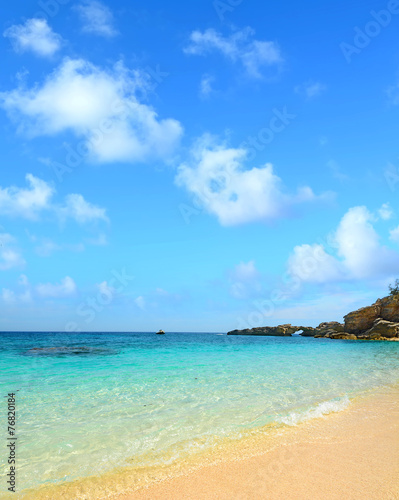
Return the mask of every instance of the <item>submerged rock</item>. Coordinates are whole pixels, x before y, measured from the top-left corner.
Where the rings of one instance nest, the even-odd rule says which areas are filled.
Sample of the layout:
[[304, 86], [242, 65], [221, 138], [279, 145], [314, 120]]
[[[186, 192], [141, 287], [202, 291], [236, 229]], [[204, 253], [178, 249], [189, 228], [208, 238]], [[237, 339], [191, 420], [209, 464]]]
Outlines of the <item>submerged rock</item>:
[[58, 346], [54, 347], [49, 347], [33, 348], [27, 351], [25, 354], [30, 355], [57, 356], [60, 355], [95, 355], [114, 354], [115, 352], [114, 350], [105, 348], [86, 346]]

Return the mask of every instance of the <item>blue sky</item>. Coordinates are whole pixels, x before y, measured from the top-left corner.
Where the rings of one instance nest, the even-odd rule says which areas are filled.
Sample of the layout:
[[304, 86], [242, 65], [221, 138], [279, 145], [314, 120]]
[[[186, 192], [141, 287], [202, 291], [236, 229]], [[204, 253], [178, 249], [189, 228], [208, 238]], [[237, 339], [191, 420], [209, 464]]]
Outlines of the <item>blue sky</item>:
[[387, 287], [399, 274], [399, 153], [397, 136], [399, 111], [399, 54], [398, 49], [399, 1], [312, 2], [260, 3], [249, 0], [132, 3], [119, 0], [109, 3], [94, 1], [45, 0], [8, 3], [2, 10], [1, 21], [0, 142], [0, 328], [4, 330], [115, 331], [218, 331], [283, 323], [315, 325], [322, 321], [339, 320], [350, 310], [368, 304], [387, 293]]

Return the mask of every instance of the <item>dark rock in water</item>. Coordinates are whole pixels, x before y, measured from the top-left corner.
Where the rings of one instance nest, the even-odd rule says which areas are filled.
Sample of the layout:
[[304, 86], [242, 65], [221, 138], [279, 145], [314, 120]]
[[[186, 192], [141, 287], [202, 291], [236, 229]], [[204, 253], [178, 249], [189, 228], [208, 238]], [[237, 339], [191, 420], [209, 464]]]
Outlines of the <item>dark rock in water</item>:
[[113, 354], [117, 351], [110, 349], [98, 347], [82, 346], [57, 346], [53, 347], [33, 348], [26, 352], [25, 355], [42, 356], [48, 356], [71, 355], [102, 355]]
[[290, 336], [299, 330], [300, 330], [300, 327], [293, 326], [290, 324], [285, 324], [283, 325], [279, 325], [275, 327], [258, 327], [250, 329], [238, 330], [234, 330], [227, 333], [227, 335], [242, 335], [265, 336]]

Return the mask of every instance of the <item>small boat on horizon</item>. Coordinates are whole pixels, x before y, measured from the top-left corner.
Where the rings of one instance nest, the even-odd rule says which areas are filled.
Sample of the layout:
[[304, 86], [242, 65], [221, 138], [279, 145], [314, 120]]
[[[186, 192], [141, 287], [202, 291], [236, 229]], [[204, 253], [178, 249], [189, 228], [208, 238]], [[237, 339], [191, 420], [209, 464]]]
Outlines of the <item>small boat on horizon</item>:
[[156, 334], [161, 335], [161, 334], [165, 334], [165, 330], [164, 332], [162, 329], [157, 332], [156, 333]]

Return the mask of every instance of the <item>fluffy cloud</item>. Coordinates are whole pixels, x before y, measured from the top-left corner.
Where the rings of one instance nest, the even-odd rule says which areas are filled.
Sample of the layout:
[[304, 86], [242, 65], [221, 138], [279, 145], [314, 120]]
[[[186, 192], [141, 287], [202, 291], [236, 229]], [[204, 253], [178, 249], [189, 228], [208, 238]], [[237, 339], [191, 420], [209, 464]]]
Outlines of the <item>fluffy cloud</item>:
[[261, 41], [253, 39], [254, 32], [251, 28], [247, 28], [241, 31], [237, 31], [228, 37], [225, 37], [213, 29], [208, 29], [203, 32], [197, 30], [192, 32], [190, 36], [190, 43], [184, 50], [185, 54], [200, 55], [204, 55], [214, 52], [218, 52], [228, 59], [233, 62], [240, 62], [244, 67], [248, 75], [252, 77], [258, 78], [262, 76], [262, 69], [265, 67], [275, 65], [282, 63], [282, 58], [280, 50], [277, 44], [271, 41]]
[[135, 94], [140, 90], [145, 90], [147, 85], [145, 77], [137, 72], [130, 72], [121, 64], [117, 64], [112, 71], [105, 71], [82, 59], [65, 59], [61, 65], [46, 79], [44, 83], [29, 90], [21, 86], [12, 91], [0, 93], [0, 104], [19, 125], [20, 130], [33, 136], [52, 135], [70, 130], [84, 140], [80, 146], [91, 159], [101, 162], [128, 161], [143, 161], [149, 158], [159, 157], [163, 159], [171, 155], [178, 143], [182, 134], [182, 128], [179, 122], [173, 119], [159, 120], [155, 111], [147, 105], [140, 103]]
[[11, 39], [15, 52], [23, 52], [30, 51], [41, 57], [49, 57], [59, 50], [62, 44], [62, 40], [60, 36], [52, 31], [52, 30], [48, 25], [46, 20], [33, 18], [34, 19], [28, 19], [24, 25], [13, 25], [3, 32], [3, 36]]
[[0, 215], [5, 215], [15, 217], [21, 217], [32, 220], [37, 220], [42, 212], [52, 212], [58, 217], [64, 220], [70, 218], [81, 224], [102, 220], [108, 221], [105, 209], [96, 206], [88, 202], [79, 194], [73, 194], [67, 195], [63, 204], [55, 204], [52, 200], [55, 194], [55, 189], [46, 182], [35, 177], [31, 174], [27, 174], [26, 178], [29, 188], [21, 188], [13, 186], [4, 188], [0, 187]]
[[67, 276], [58, 284], [46, 283], [37, 285], [36, 288], [37, 293], [42, 297], [49, 298], [60, 298], [76, 294], [77, 289], [76, 285], [73, 279]]
[[56, 191], [46, 182], [35, 177], [31, 174], [27, 174], [26, 178], [29, 188], [20, 188], [13, 186], [4, 188], [0, 187], [0, 214], [5, 215], [18, 216], [29, 219], [36, 219], [41, 211], [48, 209], [50, 201]]
[[87, 33], [108, 37], [113, 37], [118, 33], [114, 26], [114, 22], [113, 15], [110, 9], [101, 2], [94, 0], [87, 0], [74, 7], [78, 13], [83, 23], [83, 31]]
[[326, 90], [326, 86], [323, 83], [310, 81], [296, 87], [295, 88], [295, 92], [299, 94], [304, 95], [307, 99], [311, 99], [316, 97], [320, 95]]
[[17, 293], [9, 289], [3, 288], [1, 292], [1, 297], [2, 301], [8, 305], [11, 305], [17, 303], [28, 303], [32, 301], [32, 297], [30, 292], [31, 291], [27, 290], [22, 293]]
[[65, 206], [60, 209], [63, 218], [71, 218], [81, 224], [83, 224], [94, 221], [101, 220], [108, 222], [108, 218], [106, 215], [106, 209], [98, 207], [88, 202], [79, 194], [71, 194], [66, 196], [65, 202]]
[[384, 203], [378, 211], [379, 216], [384, 220], [388, 220], [393, 217], [393, 212], [389, 204], [390, 203]]
[[216, 144], [214, 140], [208, 136], [204, 136], [193, 148], [191, 162], [180, 165], [176, 179], [177, 185], [186, 188], [202, 205], [207, 212], [216, 216], [222, 225], [229, 226], [260, 220], [270, 220], [284, 216], [293, 205], [318, 199], [309, 187], [305, 186], [299, 189], [295, 195], [288, 195], [283, 192], [283, 185], [281, 179], [274, 173], [272, 164], [267, 164], [261, 167], [244, 170], [244, 164], [247, 153], [245, 149], [228, 148], [224, 145]]
[[25, 265], [25, 261], [19, 251], [14, 247], [15, 243], [15, 238], [7, 233], [0, 233], [0, 270], [3, 271], [11, 269], [17, 267], [22, 267]]
[[385, 276], [390, 276], [395, 273], [399, 272], [399, 253], [387, 247], [380, 244], [380, 239], [372, 224], [375, 218], [363, 205], [348, 210], [341, 220], [331, 240], [331, 244], [327, 247], [321, 244], [305, 245], [296, 246], [288, 262], [288, 269], [290, 273], [297, 276], [304, 282], [326, 282], [338, 280], [369, 279]]

